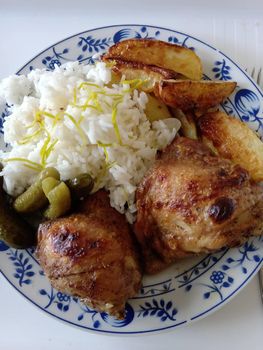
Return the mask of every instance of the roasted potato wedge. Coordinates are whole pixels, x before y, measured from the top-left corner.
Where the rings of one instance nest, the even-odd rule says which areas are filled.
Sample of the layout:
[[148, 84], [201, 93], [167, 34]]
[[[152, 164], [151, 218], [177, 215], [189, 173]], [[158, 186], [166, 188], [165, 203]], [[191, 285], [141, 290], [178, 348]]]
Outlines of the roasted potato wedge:
[[103, 60], [109, 63], [111, 67], [115, 81], [116, 83], [116, 74], [120, 79], [123, 75], [127, 80], [138, 79], [144, 80], [145, 82], [140, 88], [140, 90], [151, 93], [154, 90], [155, 84], [159, 82], [164, 79], [182, 79], [182, 75], [181, 75], [170, 70], [150, 65], [146, 65], [142, 63], [120, 60], [122, 59], [115, 59], [113, 60], [104, 58], [103, 56]]
[[250, 174], [254, 181], [263, 181], [263, 144], [257, 136], [246, 124], [235, 118], [229, 116], [222, 112], [218, 111], [214, 112], [208, 113], [200, 117], [197, 121], [198, 127], [205, 143], [208, 140], [222, 157], [229, 159], [245, 168]]
[[156, 97], [149, 95], [148, 96], [148, 101], [146, 105], [145, 112], [146, 115], [149, 121], [151, 121], [151, 122], [163, 119], [171, 118], [172, 117], [167, 106], [161, 101], [156, 98]]
[[193, 80], [200, 80], [202, 77], [202, 67], [200, 59], [195, 53], [195, 52], [187, 48], [179, 46], [175, 44], [167, 43], [162, 41], [145, 39], [129, 39], [120, 42], [110, 47], [107, 53], [103, 56], [103, 60], [112, 59], [121, 59], [125, 61], [130, 61], [142, 63], [148, 65], [152, 65], [163, 68], [168, 69], [181, 74]]
[[236, 86], [236, 82], [207, 81], [175, 80], [163, 80], [155, 88], [155, 93], [166, 105], [180, 109], [184, 112], [191, 111], [195, 111], [198, 113], [203, 113], [219, 104], [232, 93]]
[[196, 125], [194, 119], [193, 114], [190, 112], [183, 113], [181, 110], [173, 108], [171, 108], [172, 115], [176, 118], [180, 120], [181, 124], [181, 129], [183, 136], [196, 140], [198, 139], [198, 137]]

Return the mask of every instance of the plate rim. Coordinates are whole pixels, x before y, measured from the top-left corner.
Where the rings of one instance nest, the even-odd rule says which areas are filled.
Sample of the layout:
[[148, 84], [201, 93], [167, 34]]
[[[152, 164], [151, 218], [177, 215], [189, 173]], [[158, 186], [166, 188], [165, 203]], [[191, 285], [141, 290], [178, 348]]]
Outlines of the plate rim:
[[[17, 288], [0, 268], [1, 275], [5, 278], [12, 287], [28, 301], [34, 305], [39, 309], [61, 321], [70, 325], [86, 331], [89, 331], [106, 335], [112, 335], [116, 334], [126, 336], [130, 335], [133, 336], [137, 334], [144, 335], [156, 333], [155, 334], [171, 331], [175, 328], [178, 328], [186, 324], [189, 324], [201, 319], [212, 314], [224, 306], [233, 298], [250, 282], [252, 278], [263, 265], [263, 257], [262, 259], [253, 270], [234, 291], [224, 299], [220, 301], [215, 305], [214, 305], [207, 310], [191, 318], [190, 317], [186, 320], [170, 326], [148, 330], [138, 331], [115, 331], [92, 328], [72, 322], [53, 313], [39, 305], [27, 295], [23, 293], [21, 289]], [[106, 30], [110, 28], [127, 27], [143, 27], [158, 29], [186, 36], [206, 46], [222, 55], [230, 61], [252, 84], [258, 92], [263, 100], [263, 92], [253, 79], [248, 74], [248, 73], [229, 57], [225, 53], [206, 42], [192, 35], [173, 29], [156, 25], [140, 24], [115, 24], [93, 28], [70, 35], [52, 44], [35, 55], [22, 66], [15, 74], [19, 74], [25, 68], [33, 61], [51, 48], [82, 34], [102, 30]]]
[[74, 38], [76, 36], [86, 33], [99, 30], [117, 27], [127, 27], [131, 26], [142, 27], [142, 26], [164, 30], [176, 33], [187, 36], [209, 47], [213, 50], [221, 54], [231, 61], [231, 63], [235, 65], [250, 81], [256, 88], [263, 98], [263, 89], [260, 88], [257, 83], [253, 80], [249, 74], [227, 55], [222, 51], [216, 48], [203, 40], [199, 39], [192, 35], [185, 32], [178, 31], [174, 29], [170, 29], [166, 27], [150, 25], [146, 24], [125, 24], [118, 24], [103, 26], [98, 27], [84, 31], [79, 32], [64, 38], [56, 42], [42, 50], [34, 56], [21, 67], [15, 74], [19, 74], [25, 67], [42, 54], [46, 51], [52, 48], [52, 47], [60, 44], [67, 40]]
[[55, 314], [43, 308], [31, 299], [15, 286], [3, 272], [1, 269], [0, 272], [1, 274], [8, 283], [14, 288], [17, 293], [23, 297], [30, 303], [34, 305], [35, 308], [41, 312], [46, 313], [50, 317], [54, 317], [58, 320], [69, 325], [82, 330], [83, 331], [87, 331], [95, 334], [99, 333], [99, 334], [111, 336], [115, 334], [119, 336], [134, 336], [138, 334], [147, 336], [147, 335], [164, 333], [165, 332], [172, 332], [172, 330], [176, 328], [180, 328], [186, 325], [195, 323], [199, 320], [203, 319], [212, 315], [218, 310], [222, 308], [232, 300], [235, 296], [239, 294], [244, 287], [251, 281], [251, 277], [255, 275], [260, 269], [263, 265], [263, 258], [251, 273], [230, 295], [220, 302], [209, 309], [194, 317], [176, 324], [162, 328], [140, 331], [132, 331], [122, 332], [106, 330], [102, 330], [85, 326], [66, 320]]

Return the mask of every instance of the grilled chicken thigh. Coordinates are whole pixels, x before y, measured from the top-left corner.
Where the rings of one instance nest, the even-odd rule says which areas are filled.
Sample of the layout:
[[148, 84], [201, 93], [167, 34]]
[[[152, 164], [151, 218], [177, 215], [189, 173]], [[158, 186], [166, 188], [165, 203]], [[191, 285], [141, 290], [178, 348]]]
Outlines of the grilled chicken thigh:
[[197, 253], [212, 252], [223, 247], [233, 247], [241, 244], [252, 235], [261, 235], [263, 228], [263, 188], [259, 185], [252, 182], [246, 170], [228, 160], [212, 155], [207, 147], [200, 142], [181, 137], [174, 140], [161, 154], [138, 187], [136, 197], [137, 211], [137, 220], [134, 227], [136, 234], [142, 248], [145, 260], [146, 272], [153, 273], [162, 269], [179, 258], [190, 256]]
[[119, 318], [123, 318], [125, 305], [127, 299], [136, 295], [140, 287], [142, 276], [136, 248], [131, 236], [130, 228], [124, 217], [110, 206], [108, 195], [105, 191], [98, 191], [82, 203], [80, 213], [57, 219], [43, 224], [39, 226], [37, 252], [40, 263], [51, 283], [57, 290], [82, 298], [83, 302], [101, 312], [106, 312]]

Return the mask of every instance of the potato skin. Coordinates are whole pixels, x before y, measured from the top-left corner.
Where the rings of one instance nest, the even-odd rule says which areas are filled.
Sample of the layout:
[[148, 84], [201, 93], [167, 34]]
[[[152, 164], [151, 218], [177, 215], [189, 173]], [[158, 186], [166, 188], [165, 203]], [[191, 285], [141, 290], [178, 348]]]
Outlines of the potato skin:
[[164, 119], [171, 118], [172, 116], [168, 108], [164, 103], [153, 96], [149, 94], [148, 95], [148, 101], [147, 103], [144, 111], [149, 121], [152, 122]]
[[170, 110], [173, 116], [178, 119], [181, 123], [181, 129], [182, 135], [189, 138], [194, 140], [198, 140], [197, 128], [196, 127], [195, 118], [192, 112], [183, 112], [179, 109], [174, 108], [170, 108]]
[[124, 75], [127, 80], [138, 79], [147, 81], [139, 89], [143, 91], [148, 93], [153, 92], [155, 85], [164, 79], [172, 79], [183, 78], [180, 74], [176, 73], [171, 70], [151, 65], [147, 65], [142, 63], [129, 61], [125, 61], [121, 59], [116, 58], [112, 59], [107, 59], [103, 55], [102, 60], [108, 63], [112, 66], [112, 71], [120, 77]]
[[204, 143], [207, 140], [212, 143], [213, 147], [217, 150], [218, 154], [223, 157], [229, 159], [245, 168], [250, 174], [254, 181], [263, 181], [263, 144], [254, 132], [243, 122], [222, 112], [218, 111], [207, 113], [199, 118], [197, 122], [198, 124], [198, 128], [203, 138]]
[[207, 81], [176, 80], [163, 80], [155, 87], [155, 95], [157, 96], [168, 106], [180, 109], [184, 112], [190, 111], [194, 111], [198, 113], [203, 113], [219, 104], [235, 90], [236, 82]]
[[110, 47], [108, 51], [104, 56], [104, 59], [121, 59], [127, 61], [133, 61], [137, 62], [169, 69], [175, 72], [182, 74], [190, 79], [199, 80], [202, 78], [202, 67], [200, 59], [193, 51], [187, 48], [173, 44], [157, 40], [141, 39], [129, 39], [120, 42]]

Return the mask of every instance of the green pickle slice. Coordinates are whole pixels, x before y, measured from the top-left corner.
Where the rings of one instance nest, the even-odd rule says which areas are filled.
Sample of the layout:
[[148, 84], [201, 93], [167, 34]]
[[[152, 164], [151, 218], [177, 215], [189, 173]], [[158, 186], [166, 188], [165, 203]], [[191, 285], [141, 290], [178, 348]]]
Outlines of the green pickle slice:
[[70, 191], [66, 184], [63, 181], [59, 184], [50, 191], [47, 195], [48, 201], [49, 199], [50, 204], [48, 208], [44, 213], [44, 216], [49, 219], [54, 219], [61, 216], [67, 212], [70, 209], [71, 205], [71, 196]]
[[47, 197], [49, 192], [54, 188], [60, 183], [60, 181], [52, 177], [49, 177], [45, 178], [42, 182], [42, 188], [45, 195]]
[[48, 204], [48, 201], [42, 187], [42, 181], [46, 178], [51, 177], [59, 181], [60, 176], [58, 172], [55, 168], [50, 167], [43, 170], [38, 176], [37, 180], [23, 193], [16, 198], [13, 205], [15, 210], [20, 213], [31, 213], [43, 208]]

